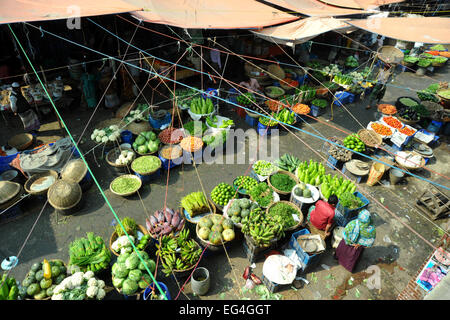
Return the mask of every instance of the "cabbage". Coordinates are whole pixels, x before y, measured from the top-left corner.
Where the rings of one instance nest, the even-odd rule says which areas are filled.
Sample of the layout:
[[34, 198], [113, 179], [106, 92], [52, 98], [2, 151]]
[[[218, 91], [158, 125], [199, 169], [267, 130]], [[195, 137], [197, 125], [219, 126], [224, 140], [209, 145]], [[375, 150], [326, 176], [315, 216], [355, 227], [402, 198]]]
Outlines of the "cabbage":
[[132, 270], [138, 268], [140, 260], [139, 259], [136, 254], [131, 254], [125, 261], [125, 266], [128, 270]]
[[126, 268], [126, 264], [121, 263], [117, 265], [115, 269], [114, 275], [119, 278], [126, 278], [129, 272], [130, 271]]
[[138, 252], [144, 260], [148, 260], [149, 258], [149, 257], [147, 253], [148, 252], [142, 251], [138, 251]]
[[148, 152], [148, 149], [146, 145], [140, 145], [137, 150], [139, 153], [144, 154]]
[[151, 140], [147, 145], [149, 152], [155, 152], [157, 151], [159, 147], [159, 143], [157, 141]]
[[141, 270], [137, 269], [133, 269], [135, 270], [131, 270], [128, 275], [128, 279], [138, 282], [140, 279], [142, 275], [142, 274]]
[[145, 144], [146, 140], [146, 138], [144, 136], [140, 135], [136, 138], [136, 140], [135, 141], [137, 145], [140, 145], [138, 146]]
[[112, 282], [114, 286], [115, 287], [119, 289], [122, 288], [123, 284], [123, 282], [126, 280], [122, 278], [113, 278]]
[[134, 294], [137, 290], [138, 289], [138, 285], [137, 282], [130, 279], [126, 279], [123, 283], [122, 286], [122, 290], [125, 295], [130, 295]]
[[117, 263], [124, 263], [126, 260], [130, 255], [129, 253], [123, 253], [125, 254], [121, 254], [117, 259]]

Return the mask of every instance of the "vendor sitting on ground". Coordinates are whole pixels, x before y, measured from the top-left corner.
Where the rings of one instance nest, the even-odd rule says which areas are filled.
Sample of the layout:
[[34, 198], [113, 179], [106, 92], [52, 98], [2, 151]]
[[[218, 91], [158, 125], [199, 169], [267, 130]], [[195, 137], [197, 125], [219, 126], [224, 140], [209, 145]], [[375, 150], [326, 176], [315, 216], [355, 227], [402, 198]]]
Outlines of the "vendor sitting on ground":
[[12, 84], [12, 88], [10, 98], [10, 105], [11, 109], [14, 114], [19, 116], [23, 124], [25, 132], [36, 132], [40, 127], [40, 123], [38, 117], [34, 111], [31, 106], [22, 94], [19, 83], [15, 82]]
[[241, 86], [243, 86], [247, 88], [249, 92], [261, 91], [261, 87], [257, 80], [246, 75], [244, 75], [244, 77], [243, 81], [238, 84]]
[[328, 202], [322, 200], [318, 200], [315, 206], [311, 206], [309, 210], [307, 219], [313, 226], [319, 230], [325, 231], [325, 237], [329, 237], [331, 228], [332, 227], [335, 213], [335, 208], [338, 202], [338, 199], [336, 195], [331, 195], [328, 200]]
[[358, 215], [358, 218], [351, 221], [347, 224], [343, 232], [343, 238], [336, 249], [335, 256], [334, 256], [344, 268], [352, 273], [360, 257], [364, 247], [371, 247], [375, 241], [376, 236], [376, 232], [375, 228], [372, 224], [370, 212], [364, 208]]

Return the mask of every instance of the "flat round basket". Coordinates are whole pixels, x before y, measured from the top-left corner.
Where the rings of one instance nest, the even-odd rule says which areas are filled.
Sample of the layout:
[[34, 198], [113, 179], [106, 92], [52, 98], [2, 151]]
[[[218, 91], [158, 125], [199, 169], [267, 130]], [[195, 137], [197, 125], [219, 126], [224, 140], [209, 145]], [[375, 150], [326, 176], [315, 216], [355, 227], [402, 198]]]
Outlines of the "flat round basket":
[[14, 136], [8, 140], [8, 144], [10, 147], [15, 148], [20, 151], [24, 150], [31, 146], [34, 140], [34, 138], [32, 134], [27, 133], [23, 133]]
[[269, 77], [275, 80], [280, 80], [285, 78], [285, 72], [279, 65], [275, 64], [270, 64], [267, 69]]
[[[421, 156], [420, 165], [416, 167], [410, 166], [405, 164], [401, 164], [401, 162], [399, 162], [399, 158], [398, 156], [399, 155], [395, 156], [395, 160], [398, 164], [399, 167], [402, 168], [409, 170], [415, 170], [419, 169], [424, 166], [425, 166], [425, 160], [423, 156]], [[414, 155], [420, 155], [417, 153], [411, 153]]]
[[398, 64], [402, 62], [404, 58], [404, 53], [399, 49], [394, 46], [382, 46], [378, 51], [377, 55], [379, 59], [386, 63], [391, 64]]
[[[203, 240], [199, 235], [200, 226], [198, 223], [196, 226], [196, 235], [201, 244], [206, 247], [206, 246], [212, 251], [214, 251], [223, 250], [223, 246], [232, 241], [226, 241], [222, 239], [222, 242], [219, 244], [214, 244], [212, 243], [208, 240]], [[223, 215], [215, 214], [211, 214], [206, 216], [207, 217], [209, 217], [213, 215], [220, 217], [221, 217], [221, 219], [225, 220], [225, 218]]]
[[[266, 95], [273, 99], [275, 99], [285, 94], [285, 90], [279, 87], [273, 86], [267, 86], [269, 87], [265, 87], [264, 91]], [[271, 88], [275, 88], [281, 91], [278, 92], [280, 93], [273, 93], [269, 90], [271, 90]]]
[[127, 166], [127, 164], [116, 164], [115, 162], [119, 157], [122, 151], [130, 151], [134, 154], [131, 161], [135, 159], [136, 155], [134, 151], [130, 148], [126, 148], [118, 147], [109, 151], [106, 156], [106, 161], [110, 166], [118, 168], [123, 168]]
[[[113, 194], [124, 197], [133, 195], [135, 193], [141, 188], [142, 184], [142, 180], [137, 176], [133, 174], [124, 174], [126, 175], [122, 175], [114, 179], [110, 184], [110, 190]], [[115, 191], [114, 190], [112, 186], [113, 186], [114, 182], [120, 179], [125, 179], [123, 178], [133, 179], [137, 181], [138, 181], [138, 186], [133, 190], [126, 193], [119, 193]]]
[[48, 189], [48, 201], [52, 207], [58, 210], [65, 210], [70, 209], [74, 207], [78, 204], [81, 199], [82, 195], [82, 191], [80, 186], [78, 183], [70, 181], [59, 179]]
[[377, 145], [381, 145], [383, 140], [381, 136], [379, 134], [372, 130], [364, 129], [360, 129], [357, 134], [359, 135], [361, 141], [367, 146], [373, 148]]
[[[133, 171], [138, 173], [139, 174], [143, 176], [146, 176], [151, 175], [157, 171], [161, 168], [162, 164], [161, 159], [160, 161], [159, 157], [154, 156], [150, 155], [146, 155], [146, 156], [139, 157], [132, 161], [134, 162], [131, 163], [131, 167]], [[133, 168], [133, 164], [137, 159], [141, 159], [139, 158], [155, 158], [159, 164], [155, 169], [149, 172], [139, 172], [134, 169]]]
[[436, 93], [439, 98], [447, 105], [450, 103], [450, 98], [447, 98], [443, 96], [444, 91], [445, 92], [449, 92], [450, 90], [450, 89], [446, 88], [448, 89], [442, 89], [437, 91]]
[[58, 177], [58, 173], [53, 170], [48, 170], [50, 171], [35, 174], [30, 177], [24, 184], [24, 188], [26, 192], [32, 195], [37, 195], [37, 196], [46, 194], [49, 188], [57, 181]]
[[0, 181], [0, 205], [4, 204], [13, 199], [18, 195], [22, 187], [19, 183], [17, 183], [9, 181]]
[[[111, 236], [109, 242], [109, 247], [111, 251], [114, 255], [119, 256], [120, 254], [112, 249], [112, 244], [117, 240], [118, 236], [116, 232], [114, 231]], [[142, 225], [137, 225], [138, 230], [145, 235], [149, 233], [146, 228]], [[144, 250], [147, 248], [150, 243], [150, 240], [145, 247]]]
[[295, 182], [297, 185], [299, 182], [299, 181], [295, 174], [292, 173], [288, 171], [280, 170], [275, 172], [274, 172], [271, 174], [269, 176], [267, 180], [268, 185], [277, 193], [283, 195], [288, 195], [290, 194], [292, 190], [288, 191], [288, 192], [280, 190], [274, 187], [271, 183], [271, 178], [274, 174], [281, 173], [287, 175], [292, 178]]
[[62, 170], [61, 173], [61, 179], [64, 180], [73, 182], [78, 183], [80, 183], [86, 175], [87, 171], [87, 167], [82, 159], [73, 159], [68, 162]]
[[299, 219], [299, 220], [296, 225], [292, 226], [288, 228], [284, 229], [284, 231], [292, 231], [298, 228], [303, 222], [304, 216], [301, 210], [298, 206], [293, 203], [288, 201], [283, 200], [281, 201], [272, 203], [272, 204], [268, 206], [266, 210], [266, 214], [269, 215], [269, 212], [272, 207], [280, 203], [283, 203], [290, 206], [299, 213], [297, 215]]

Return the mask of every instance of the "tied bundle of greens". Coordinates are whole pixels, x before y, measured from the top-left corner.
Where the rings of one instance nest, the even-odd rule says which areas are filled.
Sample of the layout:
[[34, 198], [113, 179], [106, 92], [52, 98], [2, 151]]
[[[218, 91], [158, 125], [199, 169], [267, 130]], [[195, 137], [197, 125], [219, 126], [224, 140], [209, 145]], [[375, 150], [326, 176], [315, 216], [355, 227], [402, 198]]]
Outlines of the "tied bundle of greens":
[[[122, 219], [121, 222], [125, 229], [128, 234], [134, 236], [136, 235], [137, 225], [134, 219], [133, 219], [129, 217], [126, 217]], [[123, 230], [119, 224], [118, 223], [115, 227], [115, 231], [118, 237], [125, 235], [124, 231]]]
[[363, 201], [358, 197], [357, 196], [350, 192], [343, 192], [339, 198], [339, 203], [344, 207], [352, 210], [355, 209], [359, 208], [364, 205]]
[[87, 271], [91, 271], [95, 272], [99, 271], [108, 267], [111, 260], [111, 254], [109, 250], [106, 246], [103, 240], [100, 236], [96, 236], [91, 232], [86, 233], [87, 238], [79, 238], [72, 242], [69, 247], [70, 265], [74, 265], [79, 267], [83, 272]]

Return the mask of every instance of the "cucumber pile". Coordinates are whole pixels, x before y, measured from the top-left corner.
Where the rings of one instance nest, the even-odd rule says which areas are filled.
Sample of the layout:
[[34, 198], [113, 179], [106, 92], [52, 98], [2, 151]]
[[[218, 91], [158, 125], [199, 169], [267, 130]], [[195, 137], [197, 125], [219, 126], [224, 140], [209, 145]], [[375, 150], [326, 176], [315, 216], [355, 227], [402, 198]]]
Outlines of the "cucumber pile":
[[213, 112], [214, 111], [214, 107], [211, 99], [195, 98], [191, 100], [190, 109], [190, 111], [195, 114], [209, 114]]

